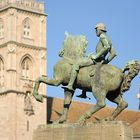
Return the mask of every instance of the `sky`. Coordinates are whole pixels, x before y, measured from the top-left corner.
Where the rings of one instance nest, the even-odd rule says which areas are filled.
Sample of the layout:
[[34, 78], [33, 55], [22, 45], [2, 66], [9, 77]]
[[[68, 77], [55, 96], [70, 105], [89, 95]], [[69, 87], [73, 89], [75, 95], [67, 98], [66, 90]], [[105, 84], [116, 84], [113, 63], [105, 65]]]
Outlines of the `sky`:
[[[48, 14], [47, 19], [47, 74], [49, 78], [53, 78], [53, 67], [60, 59], [58, 55], [59, 50], [61, 49], [64, 38], [65, 31], [69, 32], [70, 34], [79, 35], [81, 34], [87, 36], [88, 44], [87, 53], [95, 52], [95, 48], [99, 38], [96, 36], [94, 28], [97, 23], [101, 22], [105, 23], [108, 32], [107, 33], [111, 39], [114, 47], [117, 53], [117, 57], [110, 63], [120, 68], [123, 68], [125, 64], [129, 61], [133, 59], [140, 61], [140, 7], [139, 9], [140, 4], [140, 0], [116, 0], [118, 1], [110, 0], [45, 0], [37, 0], [45, 3], [45, 12]], [[137, 99], [137, 95], [139, 91], [140, 81], [140, 74], [132, 81], [132, 85], [129, 91], [124, 94], [124, 99], [128, 102], [129, 106], [128, 109], [138, 111], [139, 100]], [[47, 95], [54, 97], [63, 98], [64, 96], [62, 86], [56, 87], [47, 86]], [[96, 102], [94, 98], [91, 93], [87, 93], [90, 98], [91, 96], [91, 100], [77, 98], [76, 95], [79, 95], [81, 91], [77, 89], [73, 99], [77, 101], [87, 102], [90, 103], [95, 104]], [[106, 100], [107, 106], [115, 107], [116, 105]]]

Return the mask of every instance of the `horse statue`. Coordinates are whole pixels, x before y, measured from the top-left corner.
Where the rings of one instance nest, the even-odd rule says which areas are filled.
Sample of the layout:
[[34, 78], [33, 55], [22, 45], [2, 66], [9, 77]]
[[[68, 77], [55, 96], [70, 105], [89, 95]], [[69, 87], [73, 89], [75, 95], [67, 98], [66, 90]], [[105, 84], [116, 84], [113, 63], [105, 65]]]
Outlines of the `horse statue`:
[[[114, 119], [129, 105], [124, 101], [123, 97], [123, 93], [128, 90], [129, 90], [132, 79], [139, 73], [140, 69], [140, 64], [137, 60], [133, 60], [129, 62], [128, 62], [124, 68], [122, 69], [116, 67], [109, 64], [105, 64], [97, 63], [97, 64], [86, 67], [81, 68], [78, 73], [77, 79], [75, 81], [74, 85], [74, 89], [78, 88], [82, 90], [82, 94], [86, 96], [86, 91], [88, 92], [92, 92], [93, 95], [97, 101], [96, 105], [94, 106], [86, 112], [79, 118], [78, 123], [82, 124], [96, 112], [105, 107], [106, 104], [105, 101], [106, 98], [112, 102], [116, 103], [117, 107], [113, 113], [108, 117], [103, 119], [107, 121], [115, 120]], [[54, 75], [53, 79], [49, 79], [43, 76], [40, 77], [35, 80], [34, 90], [33, 91], [33, 95], [37, 101], [43, 102], [43, 98], [44, 96], [40, 94], [38, 94], [38, 91], [40, 83], [43, 83], [48, 85], [55, 86], [63, 85], [63, 86], [67, 85], [70, 79], [71, 71], [73, 64], [74, 64], [82, 59], [87, 59], [85, 56], [87, 41], [86, 37], [82, 35], [71, 35], [67, 34], [65, 37], [63, 44], [63, 47], [58, 55], [63, 58], [55, 64], [54, 69]], [[74, 94], [75, 90], [73, 91], [67, 90], [69, 89], [64, 89], [64, 93], [65, 95], [64, 99], [63, 112], [59, 119], [54, 122], [55, 123], [64, 123], [67, 119], [68, 111], [72, 101], [72, 98]]]

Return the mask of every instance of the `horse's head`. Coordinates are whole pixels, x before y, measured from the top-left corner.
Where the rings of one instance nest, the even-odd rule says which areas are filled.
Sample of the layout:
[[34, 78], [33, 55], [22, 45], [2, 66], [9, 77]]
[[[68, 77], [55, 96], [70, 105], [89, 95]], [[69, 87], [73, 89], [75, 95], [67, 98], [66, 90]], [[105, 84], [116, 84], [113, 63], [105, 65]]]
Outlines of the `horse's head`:
[[60, 53], [63, 54], [64, 57], [70, 58], [74, 60], [79, 60], [77, 59], [83, 58], [86, 52], [87, 44], [88, 43], [86, 37], [83, 35], [71, 35], [67, 33], [66, 32], [65, 37], [63, 44], [63, 47]]

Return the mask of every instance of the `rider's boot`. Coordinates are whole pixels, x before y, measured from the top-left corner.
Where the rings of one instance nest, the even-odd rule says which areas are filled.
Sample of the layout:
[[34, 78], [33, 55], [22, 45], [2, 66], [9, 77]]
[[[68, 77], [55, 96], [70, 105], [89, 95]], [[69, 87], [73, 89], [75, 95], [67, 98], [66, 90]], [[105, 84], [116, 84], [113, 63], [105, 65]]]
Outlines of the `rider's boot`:
[[63, 86], [62, 88], [67, 89], [73, 91], [74, 91], [73, 86], [74, 83], [78, 73], [79, 69], [79, 65], [73, 65], [72, 69], [71, 74], [70, 80], [67, 86]]

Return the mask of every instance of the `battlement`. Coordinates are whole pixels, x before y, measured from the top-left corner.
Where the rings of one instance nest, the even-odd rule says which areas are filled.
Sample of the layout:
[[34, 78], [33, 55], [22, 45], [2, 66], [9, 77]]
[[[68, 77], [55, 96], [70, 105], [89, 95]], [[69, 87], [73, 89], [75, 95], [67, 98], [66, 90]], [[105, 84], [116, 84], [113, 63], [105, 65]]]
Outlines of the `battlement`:
[[13, 7], [21, 8], [27, 10], [32, 10], [36, 12], [44, 13], [44, 3], [40, 2], [38, 2], [35, 0], [0, 0], [0, 9], [2, 9], [6, 8], [10, 6], [15, 6]]

